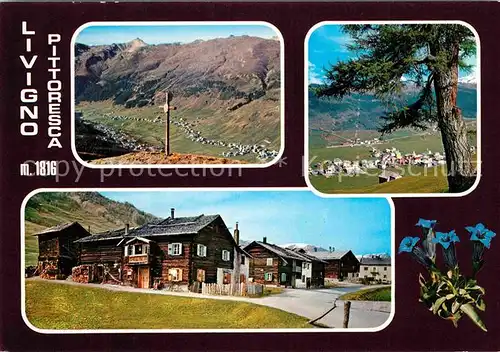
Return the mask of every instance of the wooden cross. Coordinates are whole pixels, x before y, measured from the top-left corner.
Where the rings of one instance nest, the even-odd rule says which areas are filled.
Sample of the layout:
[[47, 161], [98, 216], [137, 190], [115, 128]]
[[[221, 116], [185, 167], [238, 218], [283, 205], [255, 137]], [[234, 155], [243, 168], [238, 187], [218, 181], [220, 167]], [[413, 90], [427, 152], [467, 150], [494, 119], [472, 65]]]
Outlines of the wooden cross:
[[163, 105], [164, 112], [166, 113], [166, 126], [165, 147], [165, 151], [167, 156], [170, 155], [170, 110], [176, 110], [177, 108], [178, 107], [170, 106], [170, 103], [173, 97], [173, 94], [167, 90], [166, 95], [166, 101], [165, 105]]

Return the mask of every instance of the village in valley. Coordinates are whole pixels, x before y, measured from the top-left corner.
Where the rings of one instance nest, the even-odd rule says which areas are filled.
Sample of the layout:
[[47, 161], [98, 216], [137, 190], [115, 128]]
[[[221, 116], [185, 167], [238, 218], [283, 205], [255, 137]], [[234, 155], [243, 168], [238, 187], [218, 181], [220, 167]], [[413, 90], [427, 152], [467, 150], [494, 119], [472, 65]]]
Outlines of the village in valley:
[[[328, 160], [313, 164], [309, 169], [309, 173], [314, 176], [321, 175], [328, 177], [342, 174], [348, 176], [352, 176], [362, 174], [367, 174], [369, 169], [378, 169], [385, 170], [391, 168], [396, 168], [408, 165], [420, 166], [430, 168], [442, 165], [446, 165], [445, 156], [438, 152], [433, 152], [429, 150], [423, 153], [418, 153], [414, 152], [404, 154], [395, 147], [380, 150], [372, 146], [370, 152], [371, 159], [355, 160], [343, 160], [339, 158]], [[403, 177], [399, 173], [387, 171], [379, 174], [380, 183], [391, 181]], [[377, 144], [361, 141], [355, 145], [364, 145]]]
[[[244, 241], [240, 232], [244, 233], [245, 226], [237, 222], [230, 228], [219, 214], [207, 215], [178, 216], [172, 207], [169, 217], [156, 219], [135, 227], [126, 224], [122, 227], [94, 234], [77, 221], [62, 223], [35, 233], [38, 245], [38, 256], [36, 265], [26, 267], [26, 281], [29, 286], [42, 281], [85, 287], [99, 288], [138, 293], [155, 293], [193, 298], [226, 299], [236, 302], [250, 302], [260, 306], [270, 307], [302, 317], [306, 323], [304, 327], [331, 327], [340, 328], [381, 326], [388, 318], [391, 308], [391, 258], [389, 253], [380, 254], [358, 255], [348, 248], [323, 248], [317, 245], [294, 243], [282, 245], [275, 244], [271, 233], [258, 240]], [[342, 300], [353, 295], [350, 321], [346, 327]], [[367, 301], [355, 297], [360, 291]], [[372, 291], [375, 298], [369, 298]], [[189, 322], [185, 322], [185, 327], [189, 327]]]

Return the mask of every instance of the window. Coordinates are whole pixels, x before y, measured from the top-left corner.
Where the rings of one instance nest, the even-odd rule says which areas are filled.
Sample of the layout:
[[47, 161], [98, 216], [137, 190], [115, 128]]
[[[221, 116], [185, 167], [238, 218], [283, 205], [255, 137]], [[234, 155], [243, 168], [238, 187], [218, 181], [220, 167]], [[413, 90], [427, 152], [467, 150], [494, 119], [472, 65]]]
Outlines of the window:
[[388, 278], [387, 277], [387, 275], [383, 275], [384, 279]]
[[286, 282], [286, 273], [282, 273], [281, 276], [281, 281], [282, 283]]
[[267, 266], [273, 266], [273, 258], [267, 258]]
[[225, 261], [229, 261], [230, 259], [230, 252], [227, 250], [222, 250], [222, 260]]
[[207, 255], [207, 248], [206, 246], [202, 244], [198, 244], [197, 247], [197, 255], [201, 257], [206, 257]]
[[264, 274], [265, 281], [272, 281], [273, 279], [273, 274], [271, 273], [265, 273], [265, 276]]
[[182, 269], [174, 268], [168, 270], [168, 280], [171, 281], [182, 281]]
[[367, 271], [368, 271], [368, 267], [364, 267], [364, 270]]
[[201, 269], [198, 269], [197, 272], [197, 281], [200, 282], [205, 282], [205, 270]]
[[377, 270], [377, 268], [375, 267], [373, 267], [373, 271], [376, 272]]
[[387, 271], [387, 267], [384, 267], [384, 271]]
[[137, 244], [135, 245], [131, 245], [125, 246], [124, 252], [125, 252], [124, 256], [131, 256], [138, 255], [149, 254], [149, 245], [145, 244]]
[[143, 248], [142, 244], [138, 245], [135, 245], [134, 247], [135, 255], [139, 255], [143, 254]]
[[181, 255], [182, 251], [182, 243], [172, 243], [168, 245], [168, 254], [171, 255]]
[[305, 275], [302, 275], [302, 281], [304, 284], [305, 280]]
[[241, 258], [241, 264], [244, 265], [245, 263], [245, 259], [246, 257], [242, 255]]
[[304, 262], [302, 265], [302, 266], [305, 270], [307, 263]]

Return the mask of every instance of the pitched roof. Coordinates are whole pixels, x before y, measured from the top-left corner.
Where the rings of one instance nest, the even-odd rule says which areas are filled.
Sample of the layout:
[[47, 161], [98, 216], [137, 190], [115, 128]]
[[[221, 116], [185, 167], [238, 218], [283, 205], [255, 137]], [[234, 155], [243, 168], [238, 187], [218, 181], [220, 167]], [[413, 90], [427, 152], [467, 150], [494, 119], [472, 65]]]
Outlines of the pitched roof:
[[125, 228], [121, 228], [121, 229], [112, 230], [99, 233], [85, 237], [75, 241], [73, 242], [80, 243], [91, 242], [109, 240], [117, 239], [121, 239], [125, 237]]
[[195, 234], [215, 220], [217, 218], [221, 215], [201, 215], [192, 217], [168, 218], [158, 223], [149, 223], [137, 228], [130, 232], [130, 235], [135, 236], [147, 237], [189, 234]]
[[57, 225], [50, 228], [45, 229], [39, 232], [34, 234], [34, 236], [37, 236], [43, 234], [53, 233], [58, 232], [73, 226], [76, 225], [81, 226], [78, 222], [74, 221], [76, 222], [70, 222]]
[[391, 178], [401, 178], [401, 175], [399, 173], [385, 170], [377, 177], [382, 178], [388, 179]]
[[286, 249], [273, 244], [261, 242], [262, 241], [253, 241], [253, 242], [249, 244], [244, 247], [244, 250], [251, 245], [251, 244], [256, 243], [266, 249], [273, 253], [274, 253], [280, 257], [287, 263], [286, 259], [293, 260], [307, 261], [311, 261], [312, 260], [292, 250]]
[[306, 252], [306, 254], [310, 255], [323, 260], [338, 260], [340, 259], [350, 252], [350, 250], [347, 250], [343, 251], [316, 251], [318, 252], [310, 251]]
[[82, 243], [126, 238], [141, 237], [145, 238], [157, 236], [179, 235], [186, 234], [195, 234], [216, 219], [220, 215], [205, 215], [201, 215], [192, 217], [177, 217], [173, 218], [169, 217], [162, 220], [156, 220], [135, 228], [130, 229], [127, 235], [125, 237], [125, 228], [108, 231], [85, 237], [76, 241]]
[[309, 254], [306, 252], [300, 252], [300, 255], [307, 258], [312, 261], [317, 261], [323, 263], [328, 263], [324, 260]]
[[391, 264], [391, 259], [390, 257], [380, 256], [370, 256], [366, 257], [362, 257], [359, 262], [363, 265], [379, 265], [390, 266]]

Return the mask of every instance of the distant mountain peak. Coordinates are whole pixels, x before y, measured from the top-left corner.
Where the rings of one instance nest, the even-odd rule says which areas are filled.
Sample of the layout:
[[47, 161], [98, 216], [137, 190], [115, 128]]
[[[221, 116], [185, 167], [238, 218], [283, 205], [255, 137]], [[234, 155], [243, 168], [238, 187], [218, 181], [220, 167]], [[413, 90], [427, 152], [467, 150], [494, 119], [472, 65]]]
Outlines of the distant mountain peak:
[[477, 83], [477, 77], [473, 72], [472, 74], [462, 77], [461, 76], [458, 80], [459, 83], [466, 84], [476, 85]]
[[126, 51], [131, 52], [135, 51], [143, 47], [148, 46], [148, 44], [141, 39], [140, 38], [136, 38], [130, 41], [131, 42], [126, 43], [126, 47], [127, 47]]

